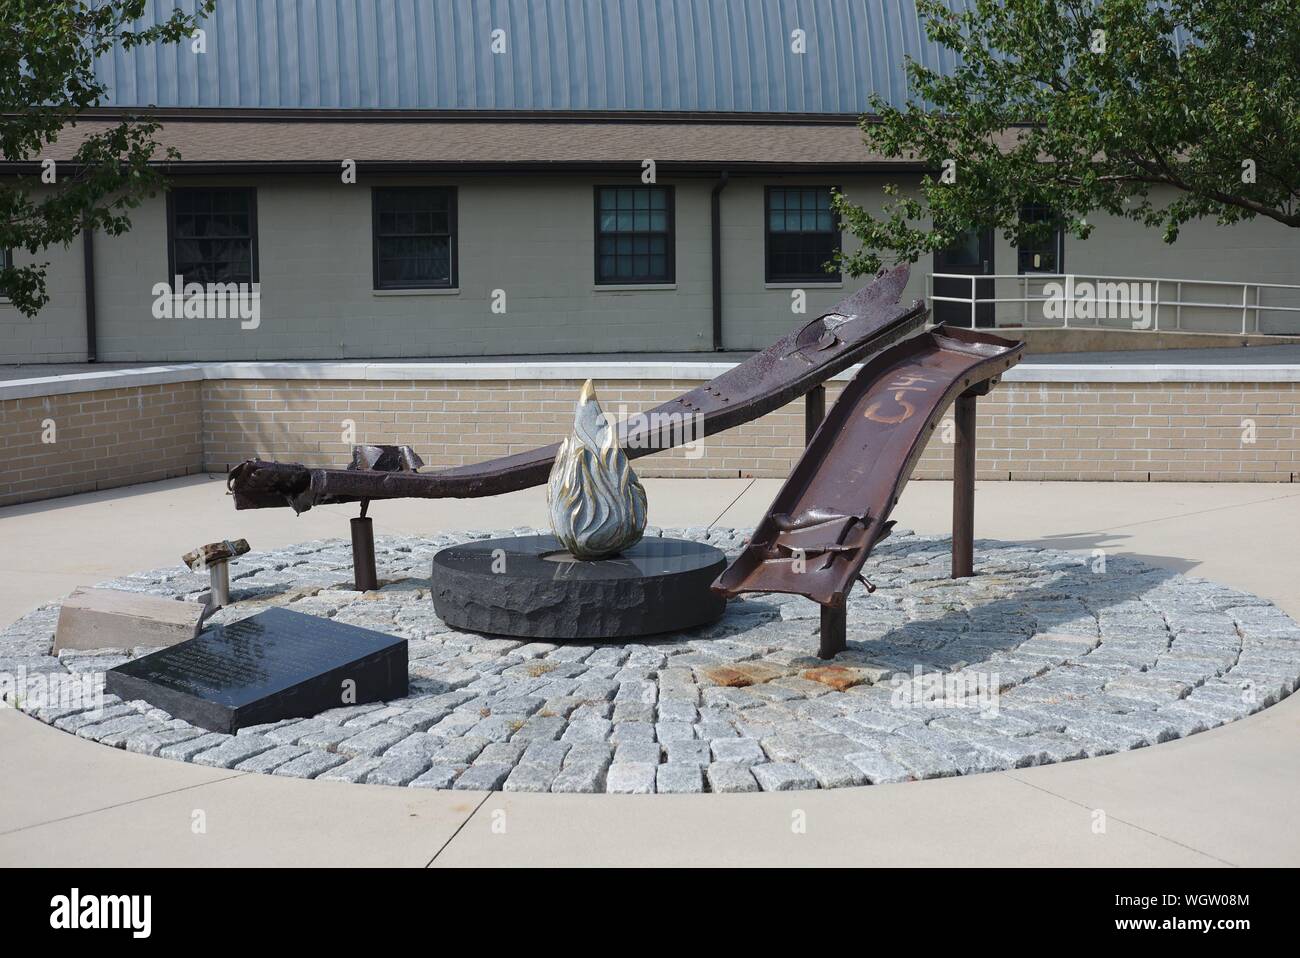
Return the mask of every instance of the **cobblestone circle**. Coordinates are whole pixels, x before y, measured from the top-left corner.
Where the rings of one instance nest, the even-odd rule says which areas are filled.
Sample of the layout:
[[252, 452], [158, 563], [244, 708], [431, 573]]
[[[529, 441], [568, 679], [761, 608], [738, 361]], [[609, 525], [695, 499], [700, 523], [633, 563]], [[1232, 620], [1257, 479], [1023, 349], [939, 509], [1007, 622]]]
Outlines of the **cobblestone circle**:
[[[543, 644], [457, 632], [436, 618], [426, 584], [434, 551], [466, 539], [538, 532], [519, 529], [379, 540], [380, 591], [363, 594], [350, 589], [350, 548], [343, 540], [315, 541], [243, 557], [231, 564], [233, 604], [211, 620], [226, 623], [276, 605], [408, 638], [411, 695], [399, 701], [348, 707], [226, 735], [206, 732], [145, 704], [104, 696], [99, 711], [59, 703], [58, 688], [80, 682], [148, 649], [50, 654], [59, 603], [46, 605], [0, 632], [0, 676], [8, 703], [69, 733], [131, 751], [205, 765], [295, 777], [427, 788], [553, 792], [748, 792], [889, 783], [1074, 760], [1164, 742], [1242, 718], [1291, 694], [1300, 678], [1300, 626], [1264, 599], [1119, 556], [1094, 557], [991, 541], [977, 542], [975, 578], [950, 580], [949, 540], [901, 532], [882, 543], [863, 572], [878, 590], [855, 589], [848, 603], [849, 650], [829, 664], [816, 659], [818, 606], [797, 596], [764, 595], [731, 602], [724, 618], [710, 627], [626, 644]], [[177, 566], [102, 583], [104, 587], [193, 599], [206, 591], [206, 576]], [[734, 557], [748, 533], [737, 529], [648, 530], [711, 542]]]

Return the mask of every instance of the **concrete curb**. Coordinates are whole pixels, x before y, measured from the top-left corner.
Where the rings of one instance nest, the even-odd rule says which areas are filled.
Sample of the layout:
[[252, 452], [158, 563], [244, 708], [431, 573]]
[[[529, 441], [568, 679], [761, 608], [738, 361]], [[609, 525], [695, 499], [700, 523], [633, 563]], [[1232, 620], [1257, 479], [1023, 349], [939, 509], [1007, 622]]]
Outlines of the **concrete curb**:
[[[177, 364], [19, 379], [0, 383], [0, 401], [126, 388], [212, 380], [463, 381], [647, 380], [652, 381], [707, 381], [739, 365], [729, 362], [649, 361], [645, 362], [596, 360], [588, 362], [229, 362]], [[1180, 364], [1124, 365], [1025, 363], [1009, 371], [1003, 380], [1020, 383], [1300, 383], [1300, 364]], [[833, 378], [837, 381], [848, 381], [861, 366], [855, 366]]]

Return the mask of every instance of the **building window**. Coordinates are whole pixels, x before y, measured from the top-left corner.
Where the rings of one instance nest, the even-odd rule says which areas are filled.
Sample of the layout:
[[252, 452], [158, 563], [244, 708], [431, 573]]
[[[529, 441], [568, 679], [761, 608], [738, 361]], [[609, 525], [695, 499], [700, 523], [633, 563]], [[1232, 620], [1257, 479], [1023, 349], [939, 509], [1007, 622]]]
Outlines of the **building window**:
[[1018, 248], [1018, 270], [1020, 274], [1035, 273], [1059, 273], [1063, 268], [1064, 235], [1056, 214], [1049, 208], [1040, 204], [1025, 204], [1020, 208], [1019, 217], [1021, 224], [1054, 223], [1052, 231], [1040, 237], [1025, 239]]
[[6, 269], [12, 266], [12, 250], [5, 248], [0, 248], [0, 269]]
[[675, 276], [674, 251], [673, 192], [671, 187], [597, 187], [596, 192], [596, 281], [597, 285], [618, 284], [672, 284]]
[[457, 287], [456, 240], [456, 195], [453, 187], [417, 187], [413, 188], [374, 188], [372, 215], [375, 289], [448, 289]]
[[169, 275], [180, 275], [185, 283], [249, 283], [257, 281], [256, 192], [251, 188], [187, 188], [173, 190], [168, 194], [169, 228]]
[[841, 249], [840, 225], [831, 205], [833, 187], [792, 188], [782, 187], [769, 187], [766, 192], [766, 278], [769, 283], [796, 282], [838, 282], [842, 279], [838, 270], [828, 272], [826, 266]]

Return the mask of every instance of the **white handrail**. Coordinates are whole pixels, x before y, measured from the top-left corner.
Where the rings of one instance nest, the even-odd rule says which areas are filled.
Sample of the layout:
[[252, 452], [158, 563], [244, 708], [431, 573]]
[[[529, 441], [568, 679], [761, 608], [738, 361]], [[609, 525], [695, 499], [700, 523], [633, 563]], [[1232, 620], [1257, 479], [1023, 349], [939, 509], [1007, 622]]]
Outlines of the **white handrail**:
[[[1262, 302], [1264, 290], [1290, 291], [1290, 300], [1300, 302], [1300, 285], [1158, 277], [1142, 277], [1081, 273], [1025, 273], [1007, 274], [929, 273], [926, 279], [930, 301], [969, 305], [969, 325], [975, 329], [980, 305], [1023, 304], [1021, 328], [1070, 329], [1072, 320], [1079, 320], [1075, 306], [1080, 301], [1092, 299], [1092, 314], [1081, 321], [1087, 327], [1091, 319], [1097, 328], [1117, 328], [1104, 325], [1108, 319], [1128, 319], [1134, 308], [1153, 307], [1154, 323], [1132, 323], [1132, 328], [1144, 331], [1160, 331], [1161, 307], [1174, 307], [1174, 328], [1183, 332], [1183, 308], [1240, 312], [1240, 322], [1230, 319], [1222, 325], [1223, 329], [1200, 330], [1204, 332], [1238, 332], [1242, 335], [1250, 335], [1252, 324], [1255, 333], [1259, 333], [1261, 313], [1300, 314], [1300, 305], [1266, 305]], [[1229, 299], [1217, 302], [1183, 298], [1183, 285], [1219, 287], [1240, 290], [1240, 301]], [[1029, 304], [1060, 302], [1063, 308], [1059, 321], [1036, 326], [1029, 323]], [[969, 288], [969, 296], [936, 295], [935, 280], [960, 281]], [[1024, 296], [996, 296], [997, 280], [1015, 280]], [[1055, 291], [1038, 295], [1029, 295], [1030, 282], [1058, 285]], [[992, 285], [995, 295], [979, 296], [979, 281], [986, 281]], [[1160, 293], [1171, 284], [1175, 287], [1174, 297], [1166, 300]], [[1103, 311], [1115, 307], [1123, 314], [1109, 317]], [[1300, 335], [1300, 322], [1296, 322], [1293, 332]], [[1130, 285], [1129, 290], [1116, 290], [1119, 285]]]
[[1173, 282], [1182, 282], [1194, 285], [1213, 285], [1237, 287], [1243, 286], [1300, 290], [1300, 285], [1253, 282], [1204, 280], [1200, 279], [1142, 276], [1130, 276], [1110, 274], [1097, 274], [1073, 271], [1069, 273], [1057, 273], [1037, 272], [1006, 274], [930, 273], [931, 278], [962, 279], [990, 280], [1005, 279], [1064, 279], [1071, 276], [1077, 279], [1097, 279], [1154, 283], [1158, 281]]

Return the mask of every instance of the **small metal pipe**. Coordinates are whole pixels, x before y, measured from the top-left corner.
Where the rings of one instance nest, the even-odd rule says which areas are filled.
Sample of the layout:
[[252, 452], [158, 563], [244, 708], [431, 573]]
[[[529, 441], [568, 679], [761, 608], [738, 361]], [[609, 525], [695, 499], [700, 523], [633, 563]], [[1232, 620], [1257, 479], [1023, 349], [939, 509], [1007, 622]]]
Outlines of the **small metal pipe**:
[[213, 611], [230, 605], [228, 560], [212, 562], [208, 567], [210, 582], [210, 590], [211, 600], [209, 604]]
[[712, 293], [712, 328], [713, 350], [718, 353], [724, 350], [723, 341], [722, 311], [723, 307], [722, 292], [721, 225], [721, 212], [720, 195], [728, 184], [729, 176], [727, 171], [723, 170], [711, 193], [711, 271]]
[[84, 283], [86, 354], [88, 363], [97, 363], [97, 338], [96, 287], [93, 238], [94, 232], [93, 227], [83, 227]]

